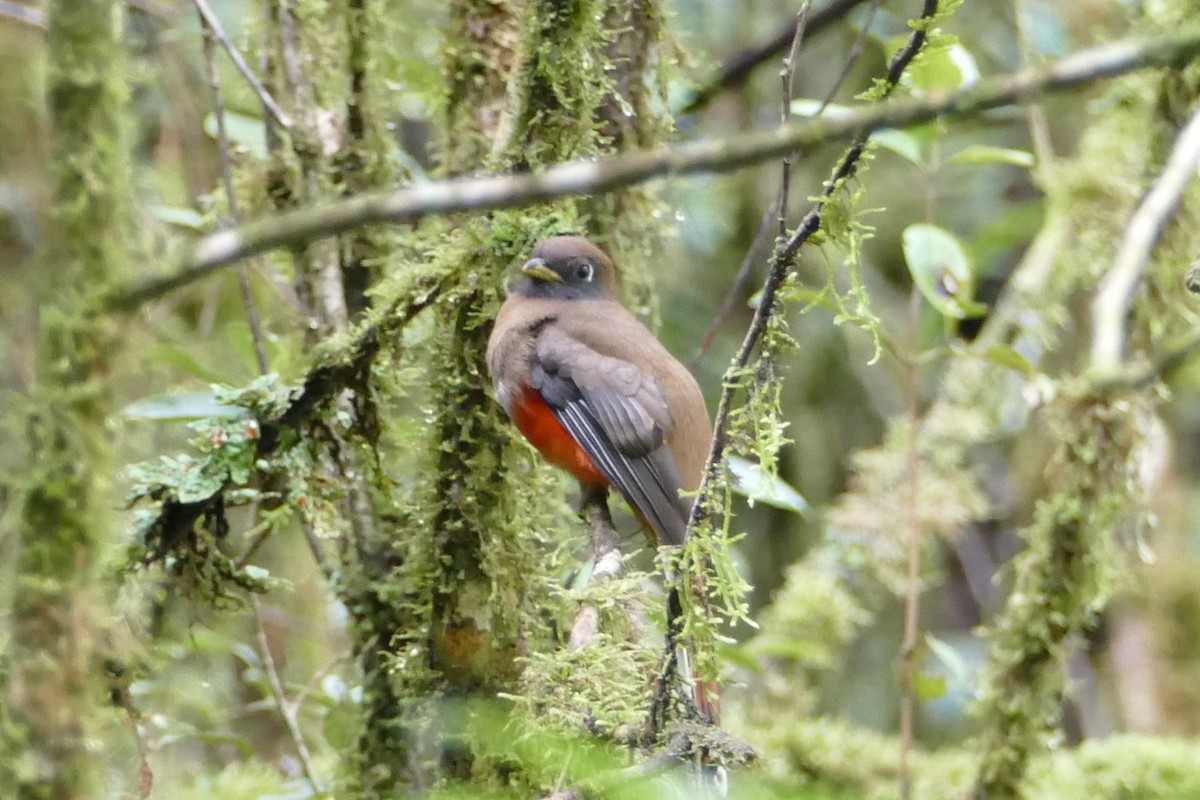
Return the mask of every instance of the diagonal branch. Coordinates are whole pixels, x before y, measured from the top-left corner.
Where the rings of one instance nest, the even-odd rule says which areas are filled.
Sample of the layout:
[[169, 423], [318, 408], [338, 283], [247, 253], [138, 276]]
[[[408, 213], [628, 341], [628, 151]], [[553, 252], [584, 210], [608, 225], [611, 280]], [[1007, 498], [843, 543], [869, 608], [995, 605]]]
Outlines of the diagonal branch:
[[1166, 66], [1190, 60], [1200, 54], [1200, 30], [1179, 35], [1135, 42], [1119, 42], [1085, 50], [1043, 67], [1030, 68], [979, 83], [969, 89], [879, 104], [836, 119], [805, 119], [769, 130], [698, 141], [652, 151], [639, 151], [597, 160], [567, 162], [538, 174], [503, 175], [455, 179], [351, 198], [325, 207], [301, 209], [235, 229], [218, 232], [200, 239], [182, 260], [176, 272], [116, 288], [103, 299], [98, 310], [133, 311], [143, 303], [191, 283], [224, 266], [277, 247], [335, 235], [365, 225], [415, 221], [431, 215], [520, 207], [565, 197], [608, 192], [664, 176], [732, 171], [826, 142], [860, 138], [880, 128], [913, 126], [941, 117], [964, 117], [1049, 91], [1061, 91], [1144, 68]]
[[[773, 38], [759, 46], [740, 51], [727, 61], [715, 77], [697, 91], [679, 112], [680, 116], [697, 112], [706, 106], [720, 93], [744, 84], [756, 68], [787, 51], [794, 37], [796, 27], [794, 17], [781, 27]], [[806, 27], [810, 35], [815, 35], [843, 20], [851, 10], [866, 0], [835, 0], [812, 14]]]
[[[831, 180], [827, 182], [821, 197], [801, 221], [790, 238], [776, 250], [761, 291], [759, 302], [742, 343], [725, 375], [715, 417], [713, 438], [700, 489], [692, 510], [689, 529], [693, 529], [708, 512], [708, 501], [716, 475], [716, 467], [723, 460], [734, 396], [741, 384], [735, 377], [749, 362], [776, 309], [776, 295], [793, 268], [796, 252], [819, 229], [826, 201], [838, 190], [845, 180], [854, 175], [868, 142], [870, 129], [865, 127], [855, 131], [853, 142], [840, 161]], [[905, 46], [892, 57], [886, 77], [887, 94], [894, 90], [907, 67], [920, 51], [927, 38], [925, 26], [918, 26], [910, 36]], [[939, 0], [925, 0], [921, 18], [928, 21], [939, 9]], [[907, 103], [885, 104], [881, 110], [912, 105]], [[960, 96], [970, 93], [959, 92], [949, 96]], [[1025, 73], [1018, 73], [1014, 79]]]
[[1112, 267], [1101, 283], [1093, 302], [1093, 324], [1094, 334], [1091, 353], [1092, 371], [1101, 376], [1113, 375], [1120, 371], [1123, 357], [1126, 318], [1136, 289], [1155, 246], [1184, 193], [1197, 179], [1197, 169], [1200, 164], [1200, 111], [1196, 112], [1180, 133], [1163, 172], [1143, 198], [1127, 226]]
[[227, 34], [206, 0], [192, 0], [204, 22], [213, 33], [246, 81], [260, 98], [264, 106], [282, 128], [287, 129], [293, 125], [290, 117], [286, 114], [261, 82]]

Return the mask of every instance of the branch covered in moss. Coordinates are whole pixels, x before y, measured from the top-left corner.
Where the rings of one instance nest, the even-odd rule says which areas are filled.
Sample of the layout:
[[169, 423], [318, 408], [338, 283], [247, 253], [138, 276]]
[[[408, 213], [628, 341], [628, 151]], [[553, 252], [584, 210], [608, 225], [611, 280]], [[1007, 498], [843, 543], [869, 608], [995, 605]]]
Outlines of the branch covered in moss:
[[[850, 147], [838, 163], [819, 200], [805, 216], [791, 235], [776, 251], [772, 257], [769, 271], [760, 293], [760, 299], [744, 339], [725, 376], [714, 423], [713, 439], [699, 495], [693, 507], [689, 528], [694, 528], [707, 516], [711, 516], [714, 510], [711, 506], [712, 484], [718, 479], [717, 468], [724, 456], [735, 394], [745, 383], [739, 376], [744, 374], [755, 350], [777, 314], [776, 295], [792, 271], [797, 251], [820, 227], [825, 204], [855, 173], [868, 142], [868, 131], [859, 131]], [[922, 24], [916, 24], [907, 44], [892, 58], [881, 92], [884, 99], [897, 86], [906, 68], [919, 53], [927, 38], [927, 24], [939, 11], [939, 0], [926, 0], [922, 12]]]
[[1038, 503], [1032, 523], [1021, 533], [1027, 545], [1012, 566], [1017, 579], [1003, 611], [989, 629], [989, 663], [985, 673], [983, 755], [973, 795], [980, 800], [1012, 800], [1019, 797], [1029, 761], [1055, 723], [1051, 709], [1059, 708], [1066, 681], [1060, 665], [1070, 637], [1088, 629], [1116, 586], [1120, 530], [1142, 507], [1140, 472], [1149, 413], [1146, 401], [1131, 397], [1072, 396], [1069, 386], [1062, 400], [1049, 409], [1047, 424], [1052, 439], [1063, 442], [1049, 467], [1048, 485], [1056, 489]]
[[565, 163], [540, 173], [462, 178], [356, 197], [320, 208], [306, 208], [204, 237], [183, 257], [177, 271], [115, 288], [102, 299], [97, 310], [131, 311], [148, 301], [202, 278], [214, 270], [277, 247], [334, 235], [365, 225], [414, 221], [434, 215], [521, 207], [559, 198], [608, 192], [663, 176], [732, 171], [828, 142], [856, 138], [883, 128], [913, 126], [938, 118], [967, 116], [1046, 92], [1066, 90], [1137, 70], [1180, 63], [1200, 55], [1200, 31], [1138, 42], [1121, 42], [1089, 49], [1043, 67], [1027, 69], [977, 84], [969, 89], [882, 104], [836, 118], [799, 121], [772, 130], [697, 141], [673, 147]]
[[1119, 371], [1123, 356], [1126, 317], [1137, 286], [1153, 250], [1184, 192], [1196, 181], [1197, 167], [1200, 163], [1200, 110], [1180, 132], [1165, 168], [1142, 200], [1127, 226], [1112, 267], [1097, 291], [1093, 305], [1093, 322], [1094, 332], [1091, 367], [1101, 377], [1110, 377]]
[[[398, 302], [378, 315], [378, 320], [363, 327], [345, 347], [312, 368], [297, 389], [266, 390], [253, 386], [246, 390], [256, 397], [266, 392], [260, 402], [239, 402], [253, 420], [247, 457], [255, 470], [290, 441], [347, 388], [363, 386], [378, 352], [416, 316], [437, 301], [447, 285], [447, 275], [425, 275]], [[143, 532], [144, 561], [162, 560], [192, 536], [196, 523], [203, 520], [216, 532], [222, 531], [227, 490], [247, 484], [251, 476], [249, 469], [239, 477], [239, 470], [227, 463], [230, 457], [227, 453], [216, 459], [210, 457], [182, 464], [191, 488], [182, 491], [170, 481], [151, 478], [135, 491], [136, 498], [150, 498], [159, 504], [157, 512], [140, 526]], [[360, 408], [357, 424], [371, 434], [375, 423], [368, 408]], [[241, 572], [225, 569], [236, 582], [246, 583]], [[218, 450], [225, 449], [227, 433], [221, 432]], [[199, 487], [193, 482], [208, 476], [207, 485]]]

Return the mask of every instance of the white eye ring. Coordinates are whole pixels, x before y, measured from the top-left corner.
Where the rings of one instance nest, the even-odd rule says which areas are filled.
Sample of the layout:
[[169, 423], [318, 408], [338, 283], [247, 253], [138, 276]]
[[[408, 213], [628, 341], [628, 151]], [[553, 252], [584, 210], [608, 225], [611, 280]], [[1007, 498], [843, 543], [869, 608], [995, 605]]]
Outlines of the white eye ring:
[[576, 268], [575, 273], [578, 279], [589, 282], [593, 279], [593, 269], [591, 264], [585, 261], [580, 263]]

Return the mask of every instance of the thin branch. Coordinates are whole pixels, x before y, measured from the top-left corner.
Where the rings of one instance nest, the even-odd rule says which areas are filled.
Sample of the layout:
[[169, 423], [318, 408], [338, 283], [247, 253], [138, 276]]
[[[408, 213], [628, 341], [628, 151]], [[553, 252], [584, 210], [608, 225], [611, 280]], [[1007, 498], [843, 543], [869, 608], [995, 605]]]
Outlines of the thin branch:
[[0, 0], [0, 16], [11, 21], [44, 31], [46, 30], [46, 22], [45, 13], [40, 9], [32, 8], [7, 0]]
[[[773, 218], [779, 215], [782, 235], [786, 235], [786, 211], [780, 214], [778, 198], [766, 212], [717, 314], [702, 339], [688, 366], [693, 369], [710, 347], [717, 333], [725, 322], [740, 298], [751, 275], [752, 269]], [[793, 93], [791, 82], [794, 71], [795, 54], [799, 44], [799, 37], [807, 26], [799, 24], [800, 14], [789, 57], [784, 61], [785, 85], [782, 123], [787, 123], [790, 118], [790, 106]], [[850, 58], [829, 96], [813, 116], [820, 117], [828, 106], [829, 101], [846, 75], [861, 49], [861, 40], [881, 0], [874, 0], [862, 33], [852, 49]], [[785, 160], [785, 185], [790, 174], [790, 158]], [[800, 13], [806, 14], [811, 4], [806, 1]], [[786, 195], [786, 189], [781, 185], [781, 197]]]
[[1200, 110], [1180, 132], [1164, 170], [1142, 200], [1127, 226], [1112, 267], [1101, 283], [1093, 303], [1093, 322], [1094, 330], [1091, 354], [1091, 369], [1100, 376], [1117, 373], [1121, 367], [1123, 356], [1126, 318], [1137, 286], [1162, 232], [1177, 206], [1182, 195], [1197, 178], [1197, 169], [1200, 165]]
[[1090, 386], [1095, 392], [1112, 392], [1126, 390], [1144, 390], [1157, 381], [1167, 377], [1200, 353], [1200, 331], [1194, 331], [1156, 354], [1149, 363], [1138, 366], [1123, 367], [1119, 372], [1110, 375], [1093, 377]]
[[[795, 25], [792, 19], [771, 39], [756, 47], [741, 51], [729, 59], [714, 78], [696, 92], [683, 108], [677, 113], [681, 116], [694, 113], [706, 106], [720, 93], [744, 84], [755, 69], [786, 51], [794, 37]], [[836, 0], [813, 14], [807, 27], [811, 35], [815, 35], [843, 20], [851, 10], [867, 0]]]
[[256, 595], [249, 594], [256, 628], [256, 636], [264, 669], [273, 698], [278, 707], [294, 745], [306, 778], [314, 792], [323, 792], [323, 784], [318, 778], [318, 774], [300, 728], [298, 720], [297, 706], [288, 700], [273, 657], [263, 622], [261, 603]]
[[[1030, 102], [1027, 106], [1027, 116], [1033, 150], [1039, 166], [1044, 168], [1051, 163], [1054, 157], [1053, 146], [1049, 130], [1049, 126], [1044, 109], [1040, 103]], [[1038, 61], [1036, 48], [1032, 45], [1033, 37], [1026, 22], [1025, 3], [1021, 0], [1014, 2], [1014, 24], [1023, 66]]]
[[[39, 8], [28, 7], [8, 0], [0, 0], [0, 17], [44, 31], [48, 28], [45, 11]], [[159, 22], [166, 22], [170, 20], [170, 13], [158, 4], [147, 0], [128, 0], [127, 5], [131, 8], [152, 18]]]
[[872, 0], [862, 25], [852, 45], [848, 56], [838, 77], [828, 91], [817, 111], [818, 116], [830, 105], [864, 50], [866, 39], [878, 10], [882, 4], [882, 0]]
[[[900, 749], [899, 779], [901, 800], [909, 800], [912, 794], [911, 757], [915, 741], [917, 651], [920, 633], [921, 559], [924, 532], [922, 528], [920, 498], [922, 462], [920, 435], [920, 399], [919, 395], [920, 329], [922, 295], [914, 280], [910, 290], [908, 322], [909, 334], [909, 356], [904, 360], [906, 413], [908, 419], [909, 435], [906, 447], [907, 477], [908, 482], [905, 503], [905, 524], [907, 528], [907, 564], [902, 642], [900, 652]], [[940, 135], [936, 129], [932, 139], [929, 162], [923, 170], [926, 182], [925, 222], [931, 224], [936, 220], [937, 189], [940, 178]]]
[[1045, 92], [1065, 90], [1141, 69], [1178, 63], [1200, 55], [1200, 31], [1137, 42], [1119, 42], [1085, 50], [1043, 67], [1027, 69], [986, 81], [960, 91], [874, 105], [836, 119], [799, 120], [772, 130], [698, 141], [653, 151], [639, 151], [597, 160], [568, 162], [540, 173], [455, 179], [351, 198], [319, 208], [305, 208], [202, 238], [190, 249], [176, 272], [117, 288], [102, 299], [99, 310], [132, 311], [145, 302], [189, 284], [230, 263], [283, 246], [339, 234], [363, 225], [411, 222], [433, 215], [521, 207], [564, 197], [595, 194], [623, 188], [657, 177], [732, 171], [819, 144], [867, 135], [883, 127], [908, 127], [942, 117], [964, 117]]
[[266, 89], [224, 30], [218, 18], [205, 0], [192, 0], [203, 20], [212, 30], [218, 40], [247, 82], [260, 98], [264, 107], [281, 127], [287, 129], [292, 127], [292, 121]]
[[[233, 181], [233, 162], [227, 131], [225, 110], [222, 87], [216, 63], [215, 43], [216, 30], [201, 10], [200, 19], [207, 76], [212, 90], [223, 185], [230, 214], [234, 223], [241, 224], [242, 220]], [[253, 295], [246, 264], [240, 261], [237, 267], [239, 288], [246, 313], [260, 373], [265, 374], [269, 372], [269, 367], [261, 321]], [[196, 0], [198, 6], [203, 5], [203, 0]]]
[[[790, 119], [795, 67], [795, 62], [804, 36], [812, 0], [805, 0], [797, 14], [794, 34], [788, 54], [784, 59], [780, 73], [781, 83], [781, 126], [786, 125]], [[792, 162], [795, 153], [790, 152], [784, 155], [782, 162], [782, 173], [778, 207], [778, 215], [779, 237], [785, 237], [787, 233], [787, 220]]]
[[689, 363], [689, 369], [694, 369], [701, 358], [711, 346], [716, 334], [726, 321], [741, 297], [748, 282], [761, 247], [771, 229], [771, 223], [776, 218], [778, 205], [776, 201], [768, 208], [761, 221], [757, 232], [746, 254], [717, 314], [702, 339], [700, 344]]
[[[819, 229], [825, 203], [846, 179], [853, 176], [867, 144], [870, 129], [858, 130], [853, 142], [839, 163], [831, 180], [827, 182], [821, 198], [799, 224], [790, 239], [776, 251], [761, 291], [759, 303], [743, 341], [725, 376], [716, 414], [713, 437], [702, 483], [692, 510], [689, 531], [697, 525], [705, 514], [713, 482], [718, 479], [716, 465], [721, 463], [726, 445], [726, 436], [733, 405], [733, 396], [739, 385], [736, 376], [747, 365], [775, 310], [776, 296], [793, 267], [796, 254], [804, 242]], [[927, 37], [923, 26], [914, 30], [904, 48], [897, 52], [890, 63], [886, 79], [888, 95], [898, 83], [906, 67], [919, 52]], [[940, 0], [925, 0], [921, 18], [929, 20], [937, 11]]]

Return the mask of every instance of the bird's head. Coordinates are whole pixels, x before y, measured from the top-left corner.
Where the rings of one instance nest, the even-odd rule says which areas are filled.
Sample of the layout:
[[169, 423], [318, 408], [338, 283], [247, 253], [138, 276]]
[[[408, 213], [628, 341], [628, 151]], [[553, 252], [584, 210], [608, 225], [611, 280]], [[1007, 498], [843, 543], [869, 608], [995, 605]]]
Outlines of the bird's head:
[[605, 252], [582, 236], [564, 235], [543, 240], [535, 247], [531, 257], [521, 268], [522, 277], [512, 285], [512, 292], [524, 296], [567, 300], [615, 297], [617, 293], [617, 273], [613, 262]]

